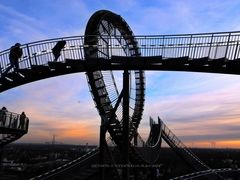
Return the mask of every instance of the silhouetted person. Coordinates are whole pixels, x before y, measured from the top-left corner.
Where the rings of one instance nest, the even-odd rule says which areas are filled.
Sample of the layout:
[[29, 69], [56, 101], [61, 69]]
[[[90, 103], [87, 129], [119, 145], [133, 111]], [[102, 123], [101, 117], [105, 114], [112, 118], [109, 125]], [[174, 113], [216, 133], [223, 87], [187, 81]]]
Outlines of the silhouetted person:
[[13, 129], [14, 128], [17, 129], [18, 119], [18, 117], [15, 117], [13, 120], [11, 125]]
[[22, 128], [24, 128], [24, 124], [26, 117], [25, 112], [22, 112], [20, 116], [20, 123], [18, 128], [24, 129]]
[[58, 41], [56, 45], [52, 48], [52, 52], [54, 56], [55, 60], [54, 58], [54, 61], [58, 61], [57, 60], [61, 54], [62, 49], [65, 47], [66, 43], [66, 41], [62, 40], [63, 41]]
[[4, 126], [5, 126], [5, 124], [7, 115], [6, 111], [7, 113], [8, 111], [6, 107], [2, 107], [2, 109], [0, 111], [0, 121], [2, 122], [1, 125]]
[[12, 67], [13, 68], [15, 69], [13, 70], [17, 72], [19, 68], [19, 62], [18, 62], [21, 57], [23, 53], [21, 47], [20, 49], [21, 44], [20, 43], [16, 43], [15, 45], [11, 47], [9, 57], [10, 63], [11, 65], [9, 69], [8, 69], [9, 71]]

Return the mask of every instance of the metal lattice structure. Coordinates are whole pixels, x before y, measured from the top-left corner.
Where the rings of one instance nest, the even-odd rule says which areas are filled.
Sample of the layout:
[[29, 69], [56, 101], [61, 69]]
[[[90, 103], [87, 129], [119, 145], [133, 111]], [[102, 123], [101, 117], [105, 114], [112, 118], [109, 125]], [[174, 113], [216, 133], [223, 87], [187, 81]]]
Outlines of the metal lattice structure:
[[[85, 59], [87, 60], [91, 58], [98, 58], [111, 59], [112, 55], [116, 55], [120, 52], [126, 56], [135, 57], [141, 56], [133, 33], [125, 21], [119, 16], [109, 11], [97, 11], [90, 19], [87, 25], [85, 33], [86, 37], [84, 40], [84, 45], [90, 47], [85, 47]], [[101, 117], [106, 124], [109, 123], [110, 127], [109, 131], [117, 144], [121, 138], [122, 118], [122, 112], [123, 108], [120, 102], [114, 115], [112, 112], [117, 103], [121, 93], [118, 88], [119, 86], [115, 80], [115, 79], [118, 74], [114, 75], [112, 70], [104, 72], [101, 71], [87, 72], [87, 77], [91, 92], [97, 108]], [[130, 110], [130, 142], [136, 130], [137, 129], [142, 117], [144, 102], [144, 95], [145, 85], [144, 72], [140, 70], [131, 71], [130, 104], [129, 106]], [[109, 48], [111, 43], [123, 48], [116, 50]]]
[[[152, 152], [157, 158], [161, 144], [161, 137], [167, 141], [173, 149], [185, 149], [180, 145], [184, 145], [176, 138], [172, 139], [163, 133], [172, 132], [160, 121], [157, 123], [152, 123], [150, 135], [148, 141], [144, 142], [137, 131], [139, 125], [141, 121], [144, 107], [145, 85], [145, 81], [144, 70], [159, 70], [203, 72], [235, 74], [240, 74], [240, 50], [239, 46], [240, 38], [240, 32], [205, 33], [201, 34], [160, 35], [154, 36], [135, 36], [131, 29], [122, 17], [109, 11], [103, 10], [95, 13], [88, 22], [84, 36], [80, 36], [64, 37], [29, 43], [19, 46], [22, 52], [17, 61], [18, 69], [11, 60], [12, 49], [8, 49], [4, 51], [0, 52], [0, 92], [28, 83], [39, 80], [56, 76], [72, 73], [86, 72], [87, 78], [92, 96], [101, 118], [104, 131], [108, 131], [112, 139], [120, 151], [124, 150], [126, 145], [129, 154], [130, 164], [139, 163], [148, 164], [155, 163], [155, 159], [146, 155]], [[115, 79], [121, 79], [122, 74], [118, 71], [124, 71], [123, 76], [123, 86]], [[141, 152], [138, 144], [142, 144], [146, 152]], [[199, 161], [193, 154], [190, 158]], [[94, 153], [94, 156], [98, 153], [97, 149]], [[127, 131], [127, 141], [125, 139]]]
[[[41, 79], [71, 73], [92, 71], [122, 70], [126, 69], [137, 70], [168, 70], [183, 71], [204, 72], [234, 74], [240, 74], [240, 52], [239, 48], [240, 32], [211, 33], [183, 35], [143, 36], [133, 36], [132, 32], [127, 35], [122, 35], [117, 33], [108, 35], [104, 34], [100, 35], [93, 35], [66, 37], [35, 42], [26, 44], [21, 46], [23, 54], [19, 60], [19, 73], [14, 72], [9, 59], [10, 49], [0, 52], [0, 65], [1, 69], [0, 88], [1, 92], [20, 85]], [[52, 49], [56, 43], [63, 40], [67, 42], [56, 63], [53, 56]], [[96, 54], [90, 56], [87, 54], [91, 51]], [[91, 38], [99, 41], [89, 42]]]

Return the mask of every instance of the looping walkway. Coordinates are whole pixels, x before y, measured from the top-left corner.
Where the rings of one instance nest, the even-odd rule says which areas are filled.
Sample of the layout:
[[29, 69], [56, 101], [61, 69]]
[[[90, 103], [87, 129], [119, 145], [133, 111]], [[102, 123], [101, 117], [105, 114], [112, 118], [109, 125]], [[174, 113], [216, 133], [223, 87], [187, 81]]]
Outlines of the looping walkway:
[[[110, 35], [84, 36], [79, 36], [65, 37], [29, 43], [20, 46], [23, 53], [19, 61], [19, 70], [14, 69], [9, 59], [10, 49], [0, 52], [0, 92], [4, 91], [13, 87], [41, 79], [71, 73], [101, 70], [121, 70], [126, 69], [133, 70], [137, 69], [148, 70], [169, 70], [184, 71], [205, 72], [235, 74], [240, 74], [240, 32], [226, 32], [222, 33], [215, 33], [171, 35], [145, 36], [134, 36], [135, 47], [131, 44], [127, 44], [128, 41], [122, 41], [123, 37], [117, 34]], [[84, 38], [95, 39], [108, 42], [102, 44], [95, 42], [98, 44], [84, 44]], [[97, 51], [97, 56], [92, 59], [86, 59], [86, 55], [85, 48], [89, 51]], [[59, 50], [58, 55], [53, 50], [57, 43], [63, 41], [67, 43]], [[131, 56], [132, 50], [137, 48], [139, 53], [138, 57]], [[132, 39], [132, 36], [126, 35], [125, 39]], [[103, 57], [104, 53], [108, 54]]]
[[[239, 41], [240, 43], [240, 32], [225, 32], [223, 33], [206, 33], [202, 34], [170, 35], [146, 36], [135, 36], [141, 56], [147, 57], [150, 56], [162, 56], [163, 59], [174, 58], [187, 57], [190, 59], [197, 59], [207, 57], [210, 59], [219, 59], [224, 58], [230, 60], [236, 60], [240, 58]], [[125, 55], [122, 48], [127, 48], [128, 44], [120, 44], [117, 40], [122, 38], [122, 36], [116, 36], [97, 35], [96, 39], [105, 39], [109, 44], [102, 44], [90, 45], [84, 44], [84, 40], [85, 36], [75, 36], [52, 39], [25, 44], [21, 46], [23, 53], [22, 57], [20, 58], [19, 65], [20, 69], [28, 69], [35, 65], [47, 65], [47, 63], [55, 60], [52, 49], [60, 41], [66, 41], [66, 44], [62, 50], [61, 54], [57, 60], [58, 62], [62, 62], [66, 59], [79, 60], [85, 60], [84, 48], [97, 48], [104, 52], [109, 51], [110, 55], [113, 54], [120, 56]], [[1, 71], [3, 74], [10, 65], [9, 55], [10, 53], [10, 49], [0, 52], [0, 61]]]
[[[141, 36], [134, 36], [139, 49], [140, 54], [145, 57], [154, 56], [162, 56], [163, 59], [174, 58], [187, 57], [190, 59], [196, 59], [208, 57], [210, 59], [219, 59], [224, 58], [228, 60], [238, 60], [240, 56], [239, 44], [240, 40], [240, 32], [225, 32], [221, 33], [214, 33], [192, 34], [173, 35]], [[66, 41], [66, 44], [62, 50], [61, 54], [57, 60], [58, 62], [62, 62], [66, 59], [79, 60], [85, 60], [84, 48], [97, 48], [104, 52], [110, 53], [109, 58], [113, 54], [120, 56], [125, 55], [123, 49], [128, 47], [128, 44], [123, 44], [119, 45], [118, 39], [122, 39], [122, 36], [118, 35], [109, 36], [105, 35], [98, 35], [96, 36], [87, 36], [95, 39], [103, 39], [109, 43], [105, 44], [98, 44], [92, 45], [84, 44], [84, 39], [86, 36], [79, 36], [65, 37], [34, 42], [22, 45], [21, 47], [23, 54], [19, 62], [20, 69], [30, 68], [35, 65], [46, 65], [47, 63], [55, 60], [52, 48], [60, 41]], [[10, 49], [0, 52], [0, 64], [2, 74], [10, 65], [9, 55], [10, 53]], [[133, 37], [124, 37], [129, 39]]]
[[[86, 72], [93, 98], [100, 115], [104, 122], [108, 122], [108, 131], [116, 144], [122, 152], [125, 147], [123, 141], [122, 114], [118, 114], [121, 110], [121, 103], [123, 96], [123, 91], [119, 93], [112, 73], [109, 79], [103, 77], [102, 71], [120, 70], [129, 71], [135, 70], [135, 95], [132, 102], [133, 106], [130, 121], [129, 142], [125, 144], [131, 144], [129, 152], [131, 161], [137, 163], [146, 161], [131, 143], [132, 138], [136, 133], [141, 120], [144, 104], [145, 78], [143, 70], [167, 70], [220, 73], [235, 74], [240, 74], [240, 50], [239, 46], [240, 38], [240, 32], [232, 32], [170, 35], [148, 36], [135, 36], [130, 28], [124, 20], [118, 15], [106, 10], [102, 10], [95, 13], [90, 19], [84, 36], [79, 36], [65, 37], [29, 43], [21, 46], [15, 45], [17, 53], [14, 56], [13, 48], [0, 52], [0, 92], [4, 91], [17, 86], [42, 79], [71, 73]], [[187, 149], [163, 123], [159, 119], [159, 123], [152, 126], [152, 135], [147, 144], [151, 148], [158, 147], [154, 155], [159, 152], [162, 137], [173, 149], [177, 149], [177, 153], [186, 159], [190, 159], [189, 162], [195, 169], [210, 169]], [[4, 118], [3, 129], [7, 132], [13, 131], [27, 133], [28, 121], [23, 126], [19, 126], [18, 116], [10, 115]], [[112, 98], [108, 95], [111, 89], [105, 85], [105, 80], [112, 80], [117, 97]]]

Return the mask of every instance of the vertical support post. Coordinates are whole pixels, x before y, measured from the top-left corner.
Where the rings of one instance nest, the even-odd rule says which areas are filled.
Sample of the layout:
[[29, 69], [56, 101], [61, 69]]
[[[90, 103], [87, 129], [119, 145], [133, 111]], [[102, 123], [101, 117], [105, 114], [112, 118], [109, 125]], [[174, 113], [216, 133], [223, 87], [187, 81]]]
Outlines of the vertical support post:
[[100, 152], [99, 160], [100, 168], [99, 166], [100, 170], [99, 168], [100, 174], [99, 179], [102, 180], [106, 179], [105, 178], [104, 173], [104, 166], [103, 168], [104, 162], [104, 154], [105, 144], [106, 138], [105, 140], [106, 132], [105, 121], [103, 117], [101, 119], [100, 134], [99, 150]]
[[127, 166], [123, 167], [123, 179], [125, 180], [129, 180], [129, 169], [128, 165], [129, 161], [129, 74], [128, 70], [124, 70], [123, 77], [123, 114], [123, 144], [122, 148], [123, 154], [123, 163]]
[[210, 55], [213, 41], [214, 34], [212, 34], [210, 43], [209, 47], [208, 58], [210, 58]]
[[[192, 41], [192, 36], [191, 34], [190, 39], [188, 50], [188, 58], [190, 58], [191, 49]], [[192, 59], [193, 59], [193, 58], [192, 57]]]
[[138, 146], [138, 133], [136, 129], [136, 133], [134, 135], [134, 146]]
[[236, 57], [237, 53], [239, 44], [239, 41], [237, 41], [235, 52], [233, 61], [234, 60], [238, 58], [236, 58], [237, 56]]
[[[32, 66], [31, 57], [29, 47], [27, 43], [26, 48], [27, 46], [27, 51], [29, 59], [29, 63], [31, 69]], [[27, 66], [24, 68], [29, 68]]]
[[165, 43], [164, 45], [165, 41], [164, 43], [165, 38], [164, 40], [165, 36], [163, 36], [162, 41], [162, 54], [161, 55], [163, 59], [164, 55], [164, 49]]
[[232, 33], [229, 33], [226, 47], [225, 56], [224, 56], [226, 60], [227, 56], [228, 50], [229, 49], [229, 45], [231, 34]]

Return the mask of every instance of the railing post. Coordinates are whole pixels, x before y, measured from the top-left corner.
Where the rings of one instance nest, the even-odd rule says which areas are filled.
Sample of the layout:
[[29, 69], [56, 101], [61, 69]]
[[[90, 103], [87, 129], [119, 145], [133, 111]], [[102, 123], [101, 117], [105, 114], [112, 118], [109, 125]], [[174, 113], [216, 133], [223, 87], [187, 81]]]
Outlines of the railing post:
[[193, 59], [194, 59], [197, 46], [197, 44], [195, 44], [194, 49], [193, 55]]
[[34, 56], [35, 64], [36, 65], [38, 65], [37, 60], [36, 54], [38, 53], [34, 53], [33, 56]]
[[210, 57], [211, 49], [213, 40], [214, 34], [212, 34], [209, 48], [208, 57], [209, 59]]
[[217, 42], [215, 54], [214, 57], [214, 59], [216, 59], [218, 48], [219, 44]]
[[225, 59], [227, 58], [227, 54], [229, 46], [230, 39], [231, 35], [231, 33], [229, 33], [227, 44], [226, 50], [225, 53], [225, 57], [224, 55]]
[[100, 178], [100, 180], [104, 180], [105, 179], [104, 166], [103, 168], [104, 164], [105, 145], [106, 141], [105, 143], [106, 139], [106, 129], [105, 125], [106, 121], [105, 117], [102, 117], [101, 119], [100, 132], [100, 136], [99, 149], [100, 153], [98, 154], [100, 154], [99, 158], [100, 170], [99, 168], [100, 174], [99, 180]]
[[236, 59], [237, 53], [239, 42], [238, 40], [237, 42], [235, 52], [234, 57], [234, 61]]
[[[8, 126], [9, 128], [11, 128], [11, 121], [12, 121], [12, 113], [10, 114], [10, 118], [9, 118], [10, 120], [9, 120], [9, 125]], [[7, 118], [5, 119], [5, 124], [6, 124], [6, 120], [7, 120]], [[6, 117], [8, 117], [6, 116]]]
[[164, 41], [165, 43], [164, 39], [165, 41], [165, 36], [163, 36], [162, 47], [162, 59], [164, 56]]
[[192, 42], [192, 35], [190, 36], [189, 49], [188, 54], [188, 58], [190, 58], [190, 53]]
[[32, 67], [31, 57], [29, 47], [27, 43], [26, 48], [27, 46], [27, 52], [28, 54], [30, 67]]

